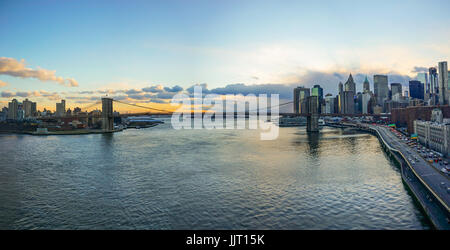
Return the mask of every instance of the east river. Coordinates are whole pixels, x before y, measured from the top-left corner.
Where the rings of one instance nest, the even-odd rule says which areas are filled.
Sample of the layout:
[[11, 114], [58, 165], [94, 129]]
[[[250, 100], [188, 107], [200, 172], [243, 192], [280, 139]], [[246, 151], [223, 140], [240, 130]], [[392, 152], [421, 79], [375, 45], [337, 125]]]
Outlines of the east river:
[[260, 141], [258, 130], [175, 130], [167, 123], [146, 129], [130, 129], [114, 134], [103, 134], [56, 136], [41, 136], [0, 134], [0, 229], [429, 229], [430, 225], [421, 212], [403, 183], [398, 169], [385, 153], [376, 137], [350, 129], [323, 128], [319, 134], [308, 135], [303, 127], [280, 128], [279, 139], [271, 141]]

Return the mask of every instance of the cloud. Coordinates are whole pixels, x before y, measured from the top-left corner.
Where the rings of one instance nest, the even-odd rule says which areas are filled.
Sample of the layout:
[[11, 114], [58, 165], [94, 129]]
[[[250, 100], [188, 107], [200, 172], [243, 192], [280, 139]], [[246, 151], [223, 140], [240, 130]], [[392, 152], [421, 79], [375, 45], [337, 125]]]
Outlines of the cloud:
[[155, 93], [159, 93], [164, 91], [164, 89], [163, 85], [157, 85], [148, 87], [142, 89], [142, 91], [147, 92]]
[[428, 72], [428, 68], [427, 67], [423, 67], [415, 66], [411, 72], [413, 73], [417, 73]]
[[0, 57], [0, 74], [23, 78], [33, 78], [37, 79], [41, 81], [50, 81], [58, 83], [65, 86], [74, 87], [78, 86], [78, 82], [72, 78], [66, 78], [60, 77], [55, 75], [55, 71], [48, 70], [39, 68], [35, 69], [27, 68], [23, 59], [19, 61], [13, 58]]
[[0, 87], [4, 87], [8, 85], [8, 83], [0, 80]]
[[16, 92], [15, 96], [22, 97], [29, 97], [31, 94], [32, 93], [26, 92]]
[[171, 88], [172, 87], [165, 87], [164, 90], [168, 92], [180, 92], [184, 89], [183, 88], [177, 85]]
[[142, 93], [142, 91], [133, 89], [131, 89], [124, 92], [129, 95], [133, 95]]
[[1, 97], [7, 98], [15, 96], [15, 94], [9, 91], [2, 91], [1, 93]]

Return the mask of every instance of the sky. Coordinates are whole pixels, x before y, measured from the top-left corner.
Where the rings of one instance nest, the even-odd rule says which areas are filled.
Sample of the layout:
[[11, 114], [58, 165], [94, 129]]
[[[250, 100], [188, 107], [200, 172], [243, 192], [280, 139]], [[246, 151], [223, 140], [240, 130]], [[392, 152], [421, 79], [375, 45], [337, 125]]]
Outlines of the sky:
[[56, 102], [63, 98], [69, 107], [89, 105], [107, 94], [123, 101], [155, 106], [167, 105], [174, 93], [188, 92], [195, 85], [206, 86], [209, 92], [222, 94], [253, 93], [279, 93], [283, 99], [292, 99], [292, 87], [320, 84], [326, 93], [336, 94], [339, 81], [345, 82], [349, 74], [353, 74], [359, 91], [366, 74], [372, 84], [374, 74], [388, 74], [390, 82], [399, 82], [405, 85], [422, 70], [450, 58], [450, 0], [410, 0], [378, 1], [352, 0], [314, 1], [217, 0], [145, 1], [42, 1], [0, 0], [0, 108], [13, 98], [37, 101], [39, 109], [48, 108], [54, 110]]

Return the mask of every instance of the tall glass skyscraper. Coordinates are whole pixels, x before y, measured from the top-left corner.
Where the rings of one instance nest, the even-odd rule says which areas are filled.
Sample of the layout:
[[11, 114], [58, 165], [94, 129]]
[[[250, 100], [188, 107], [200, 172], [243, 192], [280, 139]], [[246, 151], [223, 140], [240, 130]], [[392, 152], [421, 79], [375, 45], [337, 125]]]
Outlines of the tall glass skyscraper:
[[425, 72], [421, 73], [418, 73], [417, 76], [417, 80], [418, 80], [424, 84], [424, 85], [425, 90], [424, 88], [425, 93], [430, 93], [430, 86], [428, 80], [428, 74]]
[[321, 108], [323, 101], [323, 88], [320, 87], [320, 85], [314, 85], [312, 89], [311, 90], [311, 96], [317, 96], [318, 104], [318, 108], [320, 114], [322, 112]]
[[412, 80], [410, 81], [409, 82], [409, 86], [410, 96], [411, 98], [415, 98], [423, 100], [424, 98], [424, 87], [423, 83], [417, 80]]

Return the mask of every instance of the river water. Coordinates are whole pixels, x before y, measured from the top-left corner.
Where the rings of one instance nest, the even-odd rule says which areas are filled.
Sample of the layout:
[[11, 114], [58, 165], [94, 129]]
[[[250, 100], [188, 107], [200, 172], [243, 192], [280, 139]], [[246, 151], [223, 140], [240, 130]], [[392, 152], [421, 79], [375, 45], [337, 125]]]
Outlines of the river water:
[[260, 130], [173, 130], [169, 122], [152, 128], [126, 130], [120, 133], [58, 136], [0, 135], [0, 229], [429, 229], [430, 225], [421, 212], [402, 182], [399, 170], [383, 151], [376, 137], [350, 129], [323, 128], [320, 134], [308, 135], [304, 128], [280, 128], [279, 139], [271, 141], [259, 141]]

